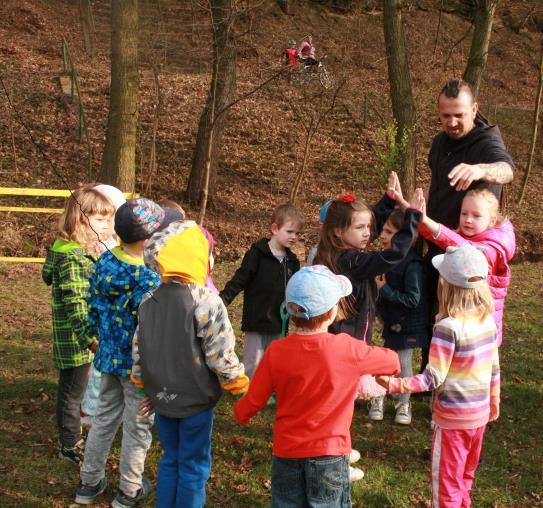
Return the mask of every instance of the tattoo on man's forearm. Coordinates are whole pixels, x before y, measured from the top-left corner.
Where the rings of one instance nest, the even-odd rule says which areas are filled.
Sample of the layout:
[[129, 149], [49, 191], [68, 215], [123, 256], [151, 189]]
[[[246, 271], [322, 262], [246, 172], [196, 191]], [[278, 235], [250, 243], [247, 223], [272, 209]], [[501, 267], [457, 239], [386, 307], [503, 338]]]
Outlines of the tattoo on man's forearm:
[[480, 165], [485, 171], [485, 175], [484, 180], [490, 183], [506, 184], [512, 181], [513, 177], [513, 172], [511, 167], [508, 163], [504, 162], [495, 162], [497, 163], [481, 164]]

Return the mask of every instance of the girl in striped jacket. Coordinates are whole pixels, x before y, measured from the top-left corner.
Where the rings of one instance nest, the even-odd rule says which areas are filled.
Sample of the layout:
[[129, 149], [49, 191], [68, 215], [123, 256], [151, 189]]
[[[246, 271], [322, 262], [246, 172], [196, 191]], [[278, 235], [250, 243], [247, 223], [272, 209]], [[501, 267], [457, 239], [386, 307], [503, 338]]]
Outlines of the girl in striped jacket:
[[433, 411], [434, 432], [431, 461], [432, 507], [446, 508], [467, 507], [471, 505], [470, 492], [479, 461], [486, 424], [497, 419], [499, 415], [500, 381], [497, 340], [497, 326], [492, 317], [493, 301], [487, 281], [488, 263], [484, 254], [475, 246], [465, 243], [457, 247], [448, 247], [445, 254], [433, 257], [432, 262], [440, 275], [438, 291], [439, 305], [439, 319], [435, 326], [430, 349], [429, 361], [424, 372], [418, 375], [404, 378], [381, 377], [376, 380], [391, 393], [412, 393], [436, 389]]

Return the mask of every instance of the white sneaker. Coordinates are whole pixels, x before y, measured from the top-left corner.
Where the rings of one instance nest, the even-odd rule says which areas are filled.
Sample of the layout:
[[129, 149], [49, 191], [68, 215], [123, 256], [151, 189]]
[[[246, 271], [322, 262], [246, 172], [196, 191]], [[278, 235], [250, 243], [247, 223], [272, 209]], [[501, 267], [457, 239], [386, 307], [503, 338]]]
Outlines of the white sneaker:
[[371, 404], [370, 409], [368, 415], [369, 419], [375, 421], [379, 421], [383, 420], [384, 414], [384, 397], [376, 397], [371, 400]]
[[351, 464], [355, 463], [360, 460], [361, 456], [360, 452], [354, 449], [352, 449], [349, 455], [349, 464]]
[[395, 406], [396, 408], [395, 423], [405, 425], [410, 425], [412, 420], [412, 415], [411, 406], [410, 402], [400, 402]]
[[362, 480], [364, 476], [364, 473], [361, 469], [350, 466], [349, 467], [349, 481], [352, 482]]

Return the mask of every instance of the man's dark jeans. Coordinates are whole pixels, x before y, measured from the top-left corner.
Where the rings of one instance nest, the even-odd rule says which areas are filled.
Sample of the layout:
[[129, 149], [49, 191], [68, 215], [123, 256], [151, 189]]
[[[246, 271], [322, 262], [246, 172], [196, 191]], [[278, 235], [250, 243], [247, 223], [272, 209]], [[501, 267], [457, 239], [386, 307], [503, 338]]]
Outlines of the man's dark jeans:
[[86, 389], [91, 363], [72, 368], [64, 369], [59, 370], [59, 376], [56, 411], [57, 415], [57, 423], [59, 431], [59, 440], [61, 445], [67, 447], [73, 447], [81, 438], [80, 406]]
[[351, 508], [348, 456], [328, 456], [294, 459], [281, 458], [274, 456], [272, 464], [272, 508]]

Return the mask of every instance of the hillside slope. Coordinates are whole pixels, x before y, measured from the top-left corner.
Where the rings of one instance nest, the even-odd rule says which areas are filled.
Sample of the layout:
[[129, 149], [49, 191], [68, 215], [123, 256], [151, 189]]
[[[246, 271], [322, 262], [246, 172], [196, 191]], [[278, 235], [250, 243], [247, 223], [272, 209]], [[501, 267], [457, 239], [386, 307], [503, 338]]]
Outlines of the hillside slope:
[[[337, 79], [347, 79], [334, 108], [315, 138], [308, 171], [298, 200], [308, 219], [305, 248], [313, 243], [318, 208], [325, 199], [349, 191], [373, 200], [380, 194], [383, 180], [376, 155], [384, 149], [379, 132], [391, 122], [382, 22], [378, 2], [361, 2], [362, 8], [343, 14], [308, 1], [295, 2], [291, 17], [284, 14], [274, 2], [268, 0], [242, 18], [239, 30], [244, 33], [239, 45], [238, 88], [240, 94], [253, 88], [278, 65], [278, 57], [287, 39], [313, 34], [319, 54], [324, 54]], [[59, 172], [71, 187], [86, 181], [86, 146], [78, 142], [77, 109], [68, 96], [63, 96], [55, 78], [62, 70], [61, 41], [65, 36], [76, 64], [91, 134], [94, 168], [99, 168], [107, 118], [109, 82], [109, 1], [93, 1], [97, 39], [97, 54], [92, 61], [85, 54], [77, 4], [66, 0], [5, 0], [0, 7], [0, 69], [11, 100], [47, 157], [54, 163], [55, 171], [33, 144], [5, 98], [0, 103], [0, 186], [63, 187]], [[283, 81], [268, 85], [233, 109], [223, 141], [223, 157], [220, 165], [217, 202], [205, 222], [217, 239], [218, 258], [238, 258], [253, 240], [267, 233], [269, 214], [274, 205], [286, 199], [302, 154], [303, 126], [294, 103], [301, 91]], [[205, 15], [192, 9], [190, 1], [141, 0], [141, 98], [137, 172], [140, 191], [147, 180], [149, 140], [156, 101], [153, 76], [147, 62], [158, 63], [164, 103], [157, 140], [159, 174], [154, 179], [150, 197], [180, 199], [189, 173], [198, 119], [207, 93], [210, 41]], [[539, 199], [540, 158], [535, 168], [524, 206], [515, 205], [526, 159], [538, 64], [538, 35], [528, 30], [515, 33], [504, 24], [503, 19], [520, 19], [526, 4], [512, 1], [496, 16], [486, 74], [480, 93], [480, 102], [490, 120], [498, 122], [519, 170], [511, 188], [508, 212], [517, 227], [522, 253], [542, 254], [542, 205]], [[469, 49], [469, 22], [456, 14], [443, 13], [436, 52], [434, 48], [439, 14], [434, 1], [414, 2], [404, 15], [418, 116], [418, 179], [421, 186], [428, 183], [426, 158], [432, 136], [439, 130], [435, 109], [435, 97], [444, 80], [461, 75]], [[2, 247], [3, 254], [43, 254], [45, 231], [53, 228], [54, 217], [1, 215], [0, 223], [12, 241]], [[362, 123], [365, 97], [369, 107], [364, 127]]]

